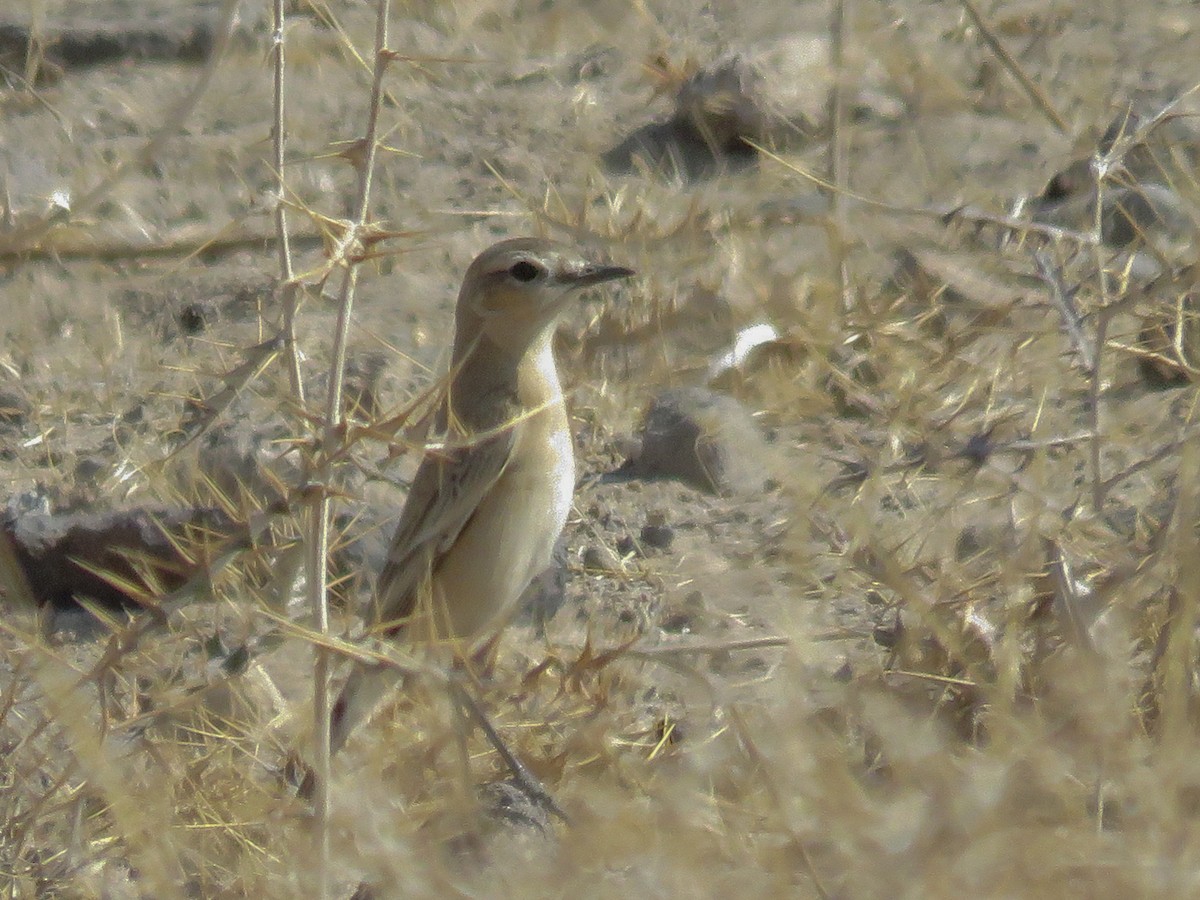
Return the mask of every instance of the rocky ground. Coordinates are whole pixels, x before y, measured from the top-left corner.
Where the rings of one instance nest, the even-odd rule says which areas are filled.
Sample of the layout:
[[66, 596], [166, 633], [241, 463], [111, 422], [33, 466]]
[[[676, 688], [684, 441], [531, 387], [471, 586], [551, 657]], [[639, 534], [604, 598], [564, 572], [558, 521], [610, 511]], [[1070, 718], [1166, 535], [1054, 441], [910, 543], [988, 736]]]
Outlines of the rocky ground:
[[[390, 234], [362, 266], [349, 340], [347, 417], [356, 429], [337, 470], [334, 633], [354, 637], [423, 435], [410, 405], [444, 371], [456, 285], [473, 255], [498, 238], [541, 232], [639, 270], [632, 282], [581, 303], [558, 333], [579, 459], [579, 488], [559, 556], [482, 670], [478, 691], [505, 736], [574, 819], [568, 829], [511, 792], [495, 753], [457, 717], [432, 676], [347, 749], [335, 768], [333, 838], [338, 890], [370, 883], [380, 895], [688, 894], [697, 896], [1188, 895], [1199, 869], [1193, 631], [1196, 624], [1195, 274], [1200, 16], [1192, 4], [849, 3], [840, 33], [826, 5], [475, 2], [408, 4], [392, 12], [373, 215]], [[340, 273], [323, 269], [356, 193], [353, 146], [366, 125], [375, 12], [368, 4], [287, 3], [287, 213], [303, 300], [297, 321], [302, 404], [289, 380], [275, 239], [269, 10], [229, 4], [55, 1], [0, 15], [0, 379], [0, 467], [7, 505], [0, 702], [0, 858], [12, 896], [312, 896], [311, 812], [293, 784], [311, 718], [311, 615], [302, 602], [303, 479], [323, 408]], [[845, 77], [830, 114], [839, 51]]]

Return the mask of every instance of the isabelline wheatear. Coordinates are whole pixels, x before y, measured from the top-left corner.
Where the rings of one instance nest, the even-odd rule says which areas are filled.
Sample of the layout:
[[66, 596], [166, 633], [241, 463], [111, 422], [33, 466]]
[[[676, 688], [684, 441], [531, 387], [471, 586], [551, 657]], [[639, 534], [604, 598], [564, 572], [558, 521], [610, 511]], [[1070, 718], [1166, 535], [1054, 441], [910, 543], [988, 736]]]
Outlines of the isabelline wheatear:
[[[628, 268], [591, 262], [564, 245], [535, 237], [501, 241], [480, 254], [467, 270], [457, 301], [456, 330], [446, 395], [435, 424], [435, 441], [430, 443], [416, 473], [376, 590], [374, 633], [467, 643], [505, 622], [532, 578], [546, 567], [570, 509], [575, 479], [572, 439], [551, 344], [555, 322], [575, 290], [635, 274]], [[357, 666], [333, 707], [331, 746], [336, 751], [400, 680], [391, 668]]]

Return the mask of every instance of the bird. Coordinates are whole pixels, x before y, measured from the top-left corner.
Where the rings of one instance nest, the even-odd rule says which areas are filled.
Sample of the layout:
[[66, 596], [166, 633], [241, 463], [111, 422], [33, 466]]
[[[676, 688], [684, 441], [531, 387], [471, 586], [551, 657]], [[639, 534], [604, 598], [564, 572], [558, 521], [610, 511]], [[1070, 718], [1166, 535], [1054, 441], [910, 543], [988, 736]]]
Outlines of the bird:
[[[506, 239], [484, 250], [468, 267], [458, 294], [450, 370], [432, 434], [416, 472], [375, 589], [371, 632], [386, 639], [422, 639], [465, 645], [505, 624], [531, 580], [547, 567], [571, 506], [575, 482], [573, 443], [552, 346], [555, 324], [578, 290], [635, 275], [633, 269], [593, 261], [567, 245], [540, 237]], [[356, 663], [331, 710], [330, 750], [335, 753], [403, 679], [394, 668]]]

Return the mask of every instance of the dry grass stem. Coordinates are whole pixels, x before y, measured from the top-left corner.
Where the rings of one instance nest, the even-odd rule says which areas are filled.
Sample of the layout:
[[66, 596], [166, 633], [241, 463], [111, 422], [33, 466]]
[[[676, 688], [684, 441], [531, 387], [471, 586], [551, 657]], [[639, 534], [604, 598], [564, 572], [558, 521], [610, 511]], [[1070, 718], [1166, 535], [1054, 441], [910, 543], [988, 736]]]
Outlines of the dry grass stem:
[[835, 189], [830, 193], [833, 255], [837, 267], [836, 271], [843, 308], [849, 313], [853, 308], [852, 275], [849, 269], [849, 257], [847, 245], [848, 231], [844, 208], [844, 203], [849, 181], [846, 147], [848, 125], [845, 114], [846, 73], [844, 55], [847, 23], [846, 0], [833, 0], [830, 27], [830, 68], [833, 73], [828, 103], [830, 125], [829, 158], [830, 179]]
[[295, 282], [285, 199], [288, 193], [284, 170], [286, 159], [287, 138], [285, 114], [286, 55], [285, 0], [273, 0], [272, 7], [273, 116], [272, 133], [273, 159], [277, 177], [278, 191], [274, 207], [277, 247], [280, 269], [280, 291], [284, 314], [284, 334], [287, 344], [288, 371], [294, 399], [299, 407], [305, 406], [305, 389], [300, 364], [300, 352], [296, 335], [296, 319], [301, 295], [299, 283]]
[[[357, 166], [359, 181], [352, 224], [346, 231], [332, 261], [344, 266], [337, 311], [337, 322], [332, 349], [325, 409], [325, 426], [318, 458], [312, 473], [313, 484], [327, 486], [333, 473], [329, 459], [342, 434], [342, 391], [345, 373], [346, 349], [359, 267], [354, 255], [368, 223], [377, 144], [378, 122], [383, 92], [383, 79], [390, 61], [387, 39], [390, 2], [378, 0], [373, 60], [374, 66], [362, 157]], [[329, 871], [330, 843], [330, 655], [322, 646], [316, 646], [313, 677], [314, 765], [316, 780], [315, 808], [316, 874], [319, 896], [325, 897], [330, 889]], [[312, 506], [309, 533], [309, 560], [307, 570], [309, 597], [319, 633], [329, 633], [327, 577], [332, 499], [328, 490], [320, 489]]]
[[971, 0], [958, 0], [979, 32], [982, 39], [1021, 86], [1035, 106], [1060, 133], [1069, 134], [1071, 129], [1047, 95], [1007, 49], [988, 25]]

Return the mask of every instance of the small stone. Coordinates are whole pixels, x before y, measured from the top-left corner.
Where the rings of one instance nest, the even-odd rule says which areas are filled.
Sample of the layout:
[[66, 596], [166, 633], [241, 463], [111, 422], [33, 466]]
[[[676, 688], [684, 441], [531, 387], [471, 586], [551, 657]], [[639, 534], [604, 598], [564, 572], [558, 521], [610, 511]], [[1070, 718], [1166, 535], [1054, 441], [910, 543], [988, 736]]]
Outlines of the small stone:
[[984, 549], [984, 543], [978, 529], [973, 526], [966, 526], [959, 533], [956, 539], [954, 552], [956, 561], [963, 562], [980, 554]]
[[[684, 78], [666, 59], [660, 63], [664, 83], [678, 83], [674, 109], [669, 118], [641, 126], [603, 156], [606, 166], [617, 172], [645, 170], [660, 176], [693, 181], [752, 166], [759, 156], [754, 144], [779, 150], [802, 146], [828, 130], [827, 105], [833, 74], [829, 66], [830, 42], [826, 33], [799, 32], [777, 36], [727, 52]], [[846, 87], [847, 104], [855, 115], [895, 121], [905, 114], [905, 105], [892, 94], [885, 68], [876, 61], [848, 47], [841, 77]]]
[[[2, 527], [27, 578], [30, 590], [39, 603], [60, 608], [74, 607], [77, 595], [87, 597], [108, 609], [137, 608], [140, 597], [137, 587], [131, 594], [120, 588], [121, 579], [138, 586], [147, 583], [140, 571], [152, 566], [155, 583], [170, 591], [181, 585], [196, 565], [181, 552], [179, 542], [187, 535], [201, 531], [215, 536], [233, 532], [236, 526], [225, 512], [215, 508], [186, 508], [146, 507], [103, 513], [40, 514], [22, 511], [10, 502]], [[95, 573], [104, 572], [119, 576], [115, 581]]]
[[651, 401], [644, 418], [640, 451], [624, 468], [633, 475], [644, 477], [677, 478], [703, 490], [715, 493], [751, 493], [762, 489], [768, 452], [766, 442], [750, 412], [735, 398], [702, 388], [667, 389]]
[[671, 526], [663, 524], [646, 524], [640, 531], [640, 542], [645, 546], [665, 551], [670, 549], [674, 538], [674, 530]]
[[76, 464], [74, 470], [74, 477], [76, 482], [90, 482], [102, 473], [107, 466], [104, 460], [94, 456], [90, 456], [80, 459]]
[[1138, 240], [1151, 228], [1160, 229], [1171, 235], [1188, 235], [1193, 224], [1179, 196], [1170, 188], [1155, 184], [1144, 184], [1134, 188], [1122, 188], [1112, 191], [1105, 201], [1102, 218], [1102, 233], [1105, 241], [1116, 246], [1127, 246]]
[[899, 644], [904, 632], [904, 624], [898, 612], [891, 623], [881, 623], [873, 629], [873, 640], [879, 646], [885, 649], [894, 650]]
[[0, 424], [11, 425], [19, 425], [23, 423], [31, 412], [31, 406], [28, 400], [19, 394], [11, 391], [0, 391]]
[[663, 632], [674, 634], [691, 633], [693, 624], [693, 617], [685, 611], [674, 611], [665, 616], [660, 625]]
[[688, 593], [681, 601], [677, 601], [664, 615], [660, 623], [660, 628], [666, 633], [688, 633], [699, 630], [703, 625], [707, 610], [707, 605], [701, 591], [695, 590]]
[[531, 621], [539, 633], [544, 633], [546, 623], [552, 619], [565, 603], [568, 574], [568, 557], [565, 543], [560, 539], [556, 545], [549, 566], [533, 579], [522, 595], [519, 602], [520, 618], [525, 621]]
[[[1145, 129], [1153, 112], [1124, 109], [1115, 117], [1097, 143], [1096, 152], [1078, 158], [1052, 177], [1038, 196], [1029, 199], [1025, 207], [1036, 221], [1087, 231], [1095, 226], [1097, 199], [1101, 200], [1101, 236], [1106, 245], [1118, 247], [1138, 246], [1147, 240], [1159, 253], [1172, 259], [1177, 248], [1190, 255], [1194, 225], [1186, 199], [1174, 186], [1194, 170], [1200, 151], [1200, 135], [1193, 121], [1197, 108], [1194, 101], [1187, 101], [1156, 127]], [[1096, 153], [1120, 156], [1120, 177], [1107, 179], [1103, 190], [1098, 192], [1093, 162]]]
[[178, 314], [178, 324], [181, 331], [185, 336], [195, 336], [207, 331], [219, 317], [216, 305], [206, 300], [187, 304], [181, 308]]
[[604, 544], [590, 544], [583, 551], [581, 561], [585, 569], [590, 572], [611, 573], [619, 573], [624, 571], [624, 566], [621, 560], [613, 550]]

